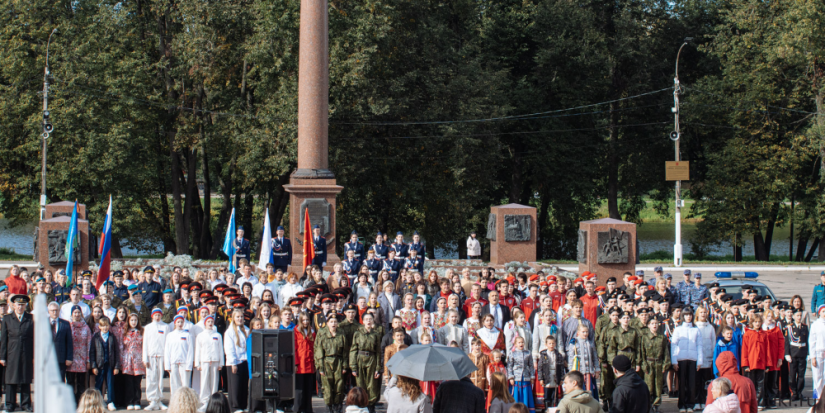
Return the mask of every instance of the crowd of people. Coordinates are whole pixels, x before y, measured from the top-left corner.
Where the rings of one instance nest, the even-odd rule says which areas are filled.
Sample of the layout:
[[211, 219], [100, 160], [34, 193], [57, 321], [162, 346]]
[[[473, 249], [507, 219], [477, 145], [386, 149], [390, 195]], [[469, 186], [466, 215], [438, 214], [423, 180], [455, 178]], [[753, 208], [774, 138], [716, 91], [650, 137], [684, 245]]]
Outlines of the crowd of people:
[[[479, 412], [463, 406], [452, 407], [440, 394], [455, 383], [426, 382], [392, 374], [385, 365], [394, 354], [413, 344], [439, 344], [463, 349], [478, 369], [462, 382], [482, 397], [482, 411], [506, 412], [515, 405], [529, 413], [556, 406], [561, 411], [657, 412], [665, 394], [677, 398], [680, 413], [735, 405], [744, 412], [775, 407], [777, 399], [800, 399], [805, 388], [805, 374], [810, 346], [815, 388], [821, 389], [825, 346], [825, 294], [814, 294], [814, 321], [798, 295], [788, 302], [776, 301], [745, 284], [737, 300], [717, 283], [702, 284], [702, 275], [686, 270], [677, 285], [658, 267], [647, 281], [643, 272], [625, 273], [622, 280], [608, 278], [597, 288], [597, 275], [585, 271], [575, 279], [549, 274], [503, 273], [487, 266], [474, 273], [469, 269], [424, 272], [409, 246], [399, 258], [396, 248], [347, 249], [349, 257], [325, 276], [321, 262], [310, 266], [300, 275], [270, 263], [265, 270], [253, 268], [245, 258], [238, 259], [236, 273], [224, 268], [192, 271], [176, 267], [164, 278], [154, 266], [115, 272], [97, 291], [94, 272], [85, 271], [68, 283], [65, 274], [14, 267], [0, 286], [0, 313], [5, 314], [0, 331], [0, 375], [5, 381], [5, 411], [31, 410], [33, 334], [30, 304], [36, 294], [46, 294], [61, 374], [78, 398], [104, 397], [107, 409], [164, 410], [161, 381], [168, 374], [172, 394], [192, 391], [198, 411], [207, 411], [217, 395], [225, 393], [230, 411], [263, 411], [266, 405], [249, 392], [250, 332], [257, 329], [293, 330], [295, 341], [297, 412], [312, 413], [312, 395], [322, 396], [330, 412], [343, 413], [349, 392], [364, 391], [363, 410], [374, 413], [383, 391], [389, 412]], [[141, 407], [142, 396], [150, 403]]]

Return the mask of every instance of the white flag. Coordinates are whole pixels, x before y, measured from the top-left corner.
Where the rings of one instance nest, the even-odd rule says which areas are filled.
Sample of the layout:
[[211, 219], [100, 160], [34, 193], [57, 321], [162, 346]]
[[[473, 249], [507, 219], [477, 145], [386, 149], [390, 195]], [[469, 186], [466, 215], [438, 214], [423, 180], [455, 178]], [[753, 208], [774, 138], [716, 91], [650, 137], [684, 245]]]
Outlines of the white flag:
[[260, 246], [260, 254], [258, 266], [262, 270], [266, 271], [266, 264], [273, 263], [272, 259], [271, 236], [270, 222], [267, 207], [265, 214], [265, 219], [263, 227], [263, 233], [262, 240]]
[[73, 391], [69, 385], [62, 382], [60, 377], [48, 314], [45, 294], [39, 294], [35, 297], [33, 314], [35, 331], [34, 384], [33, 406], [36, 413], [74, 413], [76, 408]]

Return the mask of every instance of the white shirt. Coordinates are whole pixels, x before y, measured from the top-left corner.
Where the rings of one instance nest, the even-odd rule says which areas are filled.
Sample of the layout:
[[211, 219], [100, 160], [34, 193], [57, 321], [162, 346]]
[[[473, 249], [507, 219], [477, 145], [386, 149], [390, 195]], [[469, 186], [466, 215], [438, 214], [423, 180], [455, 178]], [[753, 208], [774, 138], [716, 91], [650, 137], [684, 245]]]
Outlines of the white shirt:
[[194, 344], [191, 336], [189, 332], [182, 330], [172, 330], [166, 338], [164, 356], [164, 362], [165, 370], [171, 370], [172, 365], [180, 365], [184, 366], [184, 370], [191, 371], [194, 363]]
[[280, 288], [276, 297], [276, 303], [282, 308], [288, 304], [289, 300], [295, 297], [297, 293], [303, 291], [303, 287], [297, 282], [293, 284], [289, 283], [285, 284]]
[[225, 358], [223, 346], [223, 340], [221, 335], [214, 328], [211, 330], [203, 330], [203, 332], [197, 336], [195, 351], [195, 367], [201, 367], [201, 363], [213, 362], [218, 363], [218, 366], [223, 366]]
[[114, 322], [117, 311], [118, 310], [112, 307], [111, 307], [107, 309], [103, 309], [101, 305], [101, 309], [103, 310], [104, 314], [108, 319], [109, 317], [110, 322]]
[[150, 362], [149, 357], [163, 357], [165, 349], [165, 341], [168, 334], [168, 325], [161, 321], [153, 322], [144, 327], [142, 357], [142, 361], [145, 363]]
[[489, 329], [482, 327], [475, 332], [481, 340], [486, 344], [489, 349], [495, 348], [498, 338], [501, 333], [498, 329]]
[[[228, 326], [224, 335], [224, 342], [223, 342], [226, 359], [226, 366], [232, 366], [237, 365], [247, 361], [246, 344], [246, 338], [250, 332], [249, 328], [245, 326], [238, 328], [239, 337], [235, 334], [235, 330], [232, 325]], [[236, 344], [236, 337], [238, 342]]]
[[242, 288], [243, 284], [249, 282], [253, 287], [259, 283], [259, 281], [256, 277], [252, 276], [248, 278], [241, 276], [235, 280], [235, 281], [238, 286]]
[[501, 304], [498, 304], [494, 306], [492, 304], [488, 304], [490, 307], [490, 312], [494, 317], [495, 322], [495, 326], [500, 329], [504, 328], [503, 327], [503, 314], [501, 308]]
[[71, 315], [72, 307], [76, 305], [80, 307], [84, 319], [88, 318], [91, 314], [91, 308], [86, 304], [82, 301], [76, 304], [75, 304], [70, 301], [62, 304], [60, 309], [59, 318], [71, 323], [72, 321]]
[[825, 319], [817, 318], [811, 325], [809, 336], [809, 350], [810, 350], [808, 358], [811, 359], [817, 357], [821, 359], [825, 350]]

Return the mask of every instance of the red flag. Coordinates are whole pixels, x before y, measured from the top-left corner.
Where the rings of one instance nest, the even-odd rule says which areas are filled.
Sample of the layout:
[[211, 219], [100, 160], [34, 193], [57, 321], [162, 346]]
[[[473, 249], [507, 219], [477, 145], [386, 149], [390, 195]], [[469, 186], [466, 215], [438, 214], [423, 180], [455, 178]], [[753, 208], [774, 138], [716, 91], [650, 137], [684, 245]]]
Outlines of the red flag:
[[310, 218], [308, 213], [308, 209], [305, 210], [305, 215], [303, 247], [303, 268], [305, 269], [312, 264], [312, 262], [315, 257], [314, 247], [314, 243], [312, 235], [312, 227], [310, 222]]

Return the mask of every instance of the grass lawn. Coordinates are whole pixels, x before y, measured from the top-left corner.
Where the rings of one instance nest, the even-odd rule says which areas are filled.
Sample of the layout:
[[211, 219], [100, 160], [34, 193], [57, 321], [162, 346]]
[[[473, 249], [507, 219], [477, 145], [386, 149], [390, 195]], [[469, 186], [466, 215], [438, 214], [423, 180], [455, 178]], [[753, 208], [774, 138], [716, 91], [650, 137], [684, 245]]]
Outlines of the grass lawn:
[[24, 261], [28, 262], [32, 261], [32, 256], [30, 255], [17, 254], [15, 251], [9, 248], [0, 248], [0, 261]]

